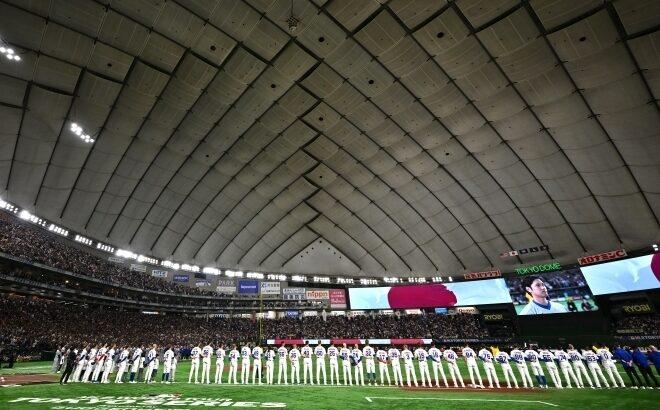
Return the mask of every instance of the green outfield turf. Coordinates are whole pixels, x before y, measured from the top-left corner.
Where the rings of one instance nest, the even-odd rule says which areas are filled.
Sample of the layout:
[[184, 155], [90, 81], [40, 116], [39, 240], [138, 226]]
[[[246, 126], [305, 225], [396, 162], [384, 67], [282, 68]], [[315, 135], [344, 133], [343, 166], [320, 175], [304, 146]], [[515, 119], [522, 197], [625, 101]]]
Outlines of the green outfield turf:
[[[29, 381], [15, 381], [21, 385], [0, 388], [0, 409], [51, 409], [55, 410], [82, 409], [128, 410], [157, 409], [195, 409], [221, 407], [283, 407], [295, 409], [433, 409], [443, 408], [462, 409], [518, 409], [563, 407], [568, 408], [610, 408], [649, 409], [658, 408], [660, 390], [612, 389], [608, 390], [574, 389], [523, 390], [507, 389], [496, 390], [412, 389], [392, 387], [301, 386], [205, 385], [187, 384], [189, 362], [182, 362], [177, 370], [177, 384], [86, 384], [74, 383], [64, 386], [55, 383], [23, 384]], [[28, 374], [42, 374], [50, 369], [50, 363], [44, 362], [18, 363], [14, 369], [0, 369], [0, 375], [9, 381], [13, 378], [29, 378]], [[461, 365], [462, 376], [467, 378], [467, 369]], [[212, 378], [216, 367], [212, 365]], [[505, 379], [500, 375], [501, 385]]]

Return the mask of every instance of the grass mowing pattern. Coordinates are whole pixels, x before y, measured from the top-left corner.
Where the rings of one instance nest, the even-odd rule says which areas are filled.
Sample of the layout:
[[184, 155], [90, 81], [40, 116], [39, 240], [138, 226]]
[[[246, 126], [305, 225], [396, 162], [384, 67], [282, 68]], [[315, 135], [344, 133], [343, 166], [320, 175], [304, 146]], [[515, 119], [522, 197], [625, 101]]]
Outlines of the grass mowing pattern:
[[[126, 410], [131, 409], [201, 409], [210, 407], [199, 405], [156, 405], [150, 406], [124, 405], [95, 405], [83, 404], [10, 402], [22, 397], [47, 398], [72, 398], [84, 396], [111, 396], [115, 397], [152, 396], [163, 394], [180, 394], [182, 398], [193, 398], [232, 399], [221, 407], [249, 406], [256, 401], [259, 407], [265, 403], [285, 403], [287, 408], [298, 409], [416, 409], [438, 409], [442, 408], [461, 409], [503, 409], [556, 408], [552, 405], [567, 408], [649, 409], [656, 408], [660, 395], [660, 390], [611, 389], [607, 390], [577, 389], [520, 390], [510, 389], [474, 391], [438, 389], [411, 390], [393, 387], [354, 387], [291, 385], [287, 386], [219, 385], [196, 385], [187, 383], [190, 362], [182, 362], [177, 369], [177, 383], [173, 384], [87, 384], [76, 383], [63, 386], [55, 384], [26, 385], [18, 387], [0, 388], [0, 409], [106, 409]], [[40, 373], [50, 369], [50, 363], [44, 362], [18, 363], [14, 369], [0, 369], [0, 375]], [[466, 367], [461, 362], [459, 366], [464, 377], [468, 375]], [[496, 365], [502, 386], [504, 379]], [[211, 370], [213, 379], [215, 368], [214, 363]], [[226, 369], [223, 376], [227, 376]]]

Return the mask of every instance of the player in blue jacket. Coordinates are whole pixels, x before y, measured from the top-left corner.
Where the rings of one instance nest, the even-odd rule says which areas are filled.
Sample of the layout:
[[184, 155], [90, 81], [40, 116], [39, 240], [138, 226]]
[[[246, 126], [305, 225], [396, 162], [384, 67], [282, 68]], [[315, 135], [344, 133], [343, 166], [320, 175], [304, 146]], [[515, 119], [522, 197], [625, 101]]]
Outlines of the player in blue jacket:
[[619, 345], [617, 345], [613, 351], [613, 355], [616, 359], [620, 361], [632, 384], [632, 388], [636, 389], [640, 386], [643, 387], [643, 385], [634, 365], [632, 354], [627, 350]]
[[640, 372], [644, 378], [646, 383], [651, 388], [651, 379], [657, 388], [658, 387], [658, 383], [656, 378], [653, 374], [650, 367], [650, 363], [647, 356], [645, 352], [642, 352], [637, 346], [632, 353], [633, 361], [639, 368]]

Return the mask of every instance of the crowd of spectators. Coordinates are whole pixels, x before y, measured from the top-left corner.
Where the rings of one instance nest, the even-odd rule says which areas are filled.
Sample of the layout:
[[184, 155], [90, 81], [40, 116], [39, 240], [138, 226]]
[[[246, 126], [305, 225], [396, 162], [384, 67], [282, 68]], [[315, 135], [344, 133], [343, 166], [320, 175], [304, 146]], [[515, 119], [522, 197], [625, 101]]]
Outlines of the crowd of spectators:
[[89, 305], [85, 306], [42, 299], [0, 295], [0, 346], [12, 346], [22, 352], [48, 350], [70, 343], [93, 343], [97, 342], [127, 344], [157, 343], [161, 345], [174, 345], [184, 347], [199, 343], [239, 341], [252, 341], [262, 339], [291, 338], [477, 338], [488, 336], [479, 316], [466, 314], [452, 315], [365, 315], [352, 317], [321, 315], [309, 317], [258, 320], [244, 317], [199, 317], [179, 315], [156, 315]]
[[93, 255], [86, 251], [64, 243], [53, 234], [29, 226], [24, 224], [0, 217], [0, 251], [23, 259], [67, 271], [118, 284], [130, 286], [141, 289], [190, 295], [218, 295], [214, 292], [165, 281], [142, 272], [130, 271], [128, 267], [110, 262]]
[[616, 334], [631, 334], [651, 336], [660, 336], [660, 314], [649, 314], [634, 316], [626, 316], [615, 319], [613, 328]]

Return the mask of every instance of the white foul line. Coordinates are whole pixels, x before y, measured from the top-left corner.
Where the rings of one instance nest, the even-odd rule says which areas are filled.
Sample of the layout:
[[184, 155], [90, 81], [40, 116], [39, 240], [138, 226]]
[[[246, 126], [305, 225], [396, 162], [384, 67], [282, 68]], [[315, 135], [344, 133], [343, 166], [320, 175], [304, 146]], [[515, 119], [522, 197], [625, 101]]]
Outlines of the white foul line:
[[506, 399], [498, 399], [456, 398], [430, 398], [426, 397], [422, 398], [394, 397], [376, 397], [373, 396], [364, 398], [369, 402], [373, 402], [373, 399], [388, 400], [430, 400], [453, 401], [467, 401], [490, 402], [508, 402], [531, 403], [538, 403], [543, 404], [554, 407], [559, 407], [559, 405], [547, 402], [535, 400], [528, 400]]

